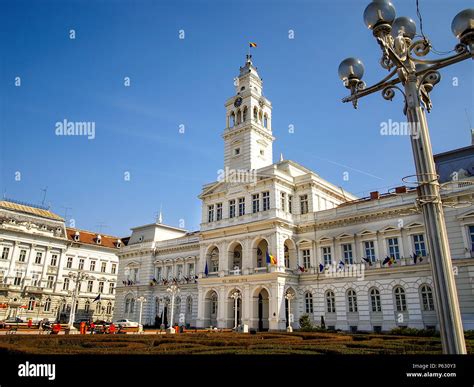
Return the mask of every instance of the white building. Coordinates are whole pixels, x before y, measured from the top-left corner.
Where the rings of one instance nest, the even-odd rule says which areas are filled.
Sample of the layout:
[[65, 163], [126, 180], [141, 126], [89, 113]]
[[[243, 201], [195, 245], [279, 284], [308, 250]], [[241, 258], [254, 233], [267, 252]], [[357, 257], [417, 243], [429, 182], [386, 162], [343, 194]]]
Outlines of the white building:
[[[66, 227], [63, 219], [45, 208], [4, 200], [0, 204], [0, 320], [17, 317], [26, 321], [31, 318], [35, 321], [45, 318], [68, 322], [72, 299], [76, 284], [75, 277], [79, 271], [88, 274], [89, 278], [81, 282], [76, 300], [76, 319], [86, 318], [111, 320], [113, 313], [118, 264], [117, 252], [121, 246], [121, 241], [117, 238]], [[99, 293], [101, 298], [94, 302]]]
[[[294, 315], [293, 327], [298, 327], [298, 318], [307, 313], [315, 323], [345, 330], [388, 330], [396, 326], [421, 327], [438, 327], [433, 291], [429, 252], [425, 243], [423, 218], [416, 204], [416, 191], [400, 187], [387, 194], [371, 193], [371, 197], [360, 199], [325, 180], [312, 171], [290, 160], [273, 163], [272, 104], [262, 93], [263, 84], [249, 56], [239, 75], [235, 95], [226, 101], [226, 127], [224, 131], [224, 167], [217, 182], [204, 185], [200, 198], [202, 202], [202, 223], [199, 231], [191, 233], [160, 224], [155, 224], [134, 228], [127, 246], [119, 251], [120, 266], [115, 317], [138, 320], [140, 311], [137, 299], [144, 295], [143, 323], [150, 324], [170, 319], [170, 298], [166, 286], [174, 280], [179, 284], [181, 291], [175, 304], [174, 323], [185, 323], [193, 326], [230, 328], [234, 326], [235, 301], [232, 295], [238, 293], [237, 322], [259, 330], [285, 330], [289, 323], [289, 316]], [[464, 329], [474, 329], [474, 261], [471, 256], [474, 249], [474, 231], [473, 180], [447, 184], [443, 190], [443, 200], [447, 205], [445, 213], [463, 320]], [[267, 264], [266, 253], [276, 256], [277, 264]], [[392, 264], [386, 263], [391, 257], [396, 261]]]

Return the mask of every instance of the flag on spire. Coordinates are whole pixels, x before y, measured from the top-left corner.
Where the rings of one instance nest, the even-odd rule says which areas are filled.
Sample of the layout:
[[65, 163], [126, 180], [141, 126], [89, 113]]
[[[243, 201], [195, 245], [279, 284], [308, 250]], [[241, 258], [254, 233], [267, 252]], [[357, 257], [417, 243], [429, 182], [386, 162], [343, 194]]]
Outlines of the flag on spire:
[[249, 47], [254, 48], [258, 47], [256, 46], [258, 45], [254, 42], [249, 42]]

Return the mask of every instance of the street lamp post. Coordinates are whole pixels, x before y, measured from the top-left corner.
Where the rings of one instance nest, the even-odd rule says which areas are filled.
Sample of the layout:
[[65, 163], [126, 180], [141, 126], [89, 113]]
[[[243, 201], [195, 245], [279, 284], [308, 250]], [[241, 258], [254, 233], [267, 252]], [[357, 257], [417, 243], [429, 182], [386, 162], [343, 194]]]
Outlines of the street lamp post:
[[138, 299], [136, 300], [140, 302], [139, 319], [139, 331], [141, 331], [140, 328], [142, 320], [143, 303], [147, 301], [145, 297], [143, 296], [141, 296], [137, 298]]
[[94, 277], [82, 271], [78, 271], [77, 273], [71, 272], [68, 273], [68, 277], [75, 282], [74, 290], [72, 291], [71, 300], [71, 305], [69, 319], [68, 323], [70, 331], [74, 331], [76, 329], [73, 325], [75, 318], [75, 309], [76, 300], [78, 297], [80, 286], [83, 280], [94, 279]]
[[[410, 134], [416, 170], [416, 183], [418, 187], [417, 203], [423, 214], [431, 263], [443, 349], [444, 354], [466, 354], [466, 349], [458, 301], [440, 193], [440, 188], [434, 162], [425, 111], [430, 111], [432, 107], [430, 93], [441, 77], [437, 70], [469, 58], [474, 58], [474, 9], [467, 9], [457, 14], [452, 23], [452, 32], [461, 42], [455, 46], [456, 54], [437, 60], [419, 59], [432, 51], [431, 43], [425, 36], [415, 41], [416, 25], [412, 19], [405, 17], [395, 18], [395, 7], [387, 0], [375, 0], [364, 10], [364, 21], [373, 34], [382, 50], [381, 66], [391, 72], [384, 79], [368, 88], [362, 80], [364, 67], [361, 61], [355, 58], [349, 58], [342, 61], [339, 67], [339, 76], [343, 81], [346, 88], [350, 89], [351, 95], [344, 98], [342, 102], [352, 102], [355, 109], [359, 98], [380, 91], [385, 100], [393, 100], [395, 88], [403, 94], [405, 101], [404, 111], [410, 126]], [[398, 88], [400, 83], [405, 89]]]
[[291, 300], [293, 300], [295, 296], [291, 291], [287, 291], [287, 292], [285, 295], [285, 299], [287, 300], [288, 304], [288, 321], [287, 332], [293, 332], [293, 329], [291, 325]]
[[179, 287], [175, 284], [172, 284], [167, 288], [167, 292], [170, 293], [171, 297], [171, 312], [170, 321], [168, 329], [168, 333], [175, 333], [175, 330], [173, 326], [174, 312], [174, 307], [175, 297], [180, 291]]
[[231, 295], [231, 296], [234, 300], [234, 330], [237, 330], [238, 322], [238, 300], [241, 299], [241, 295], [240, 291], [236, 290], [235, 289]]

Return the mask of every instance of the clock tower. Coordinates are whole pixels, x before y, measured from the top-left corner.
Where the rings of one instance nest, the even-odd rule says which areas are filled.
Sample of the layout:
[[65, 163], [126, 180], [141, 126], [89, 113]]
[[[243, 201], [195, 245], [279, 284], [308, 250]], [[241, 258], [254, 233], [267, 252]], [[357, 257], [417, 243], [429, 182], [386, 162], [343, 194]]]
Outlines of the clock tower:
[[223, 134], [225, 144], [224, 167], [229, 169], [250, 171], [273, 164], [272, 149], [272, 144], [274, 140], [272, 133], [272, 109], [271, 102], [262, 95], [263, 82], [252, 62], [252, 55], [247, 55], [245, 66], [241, 67], [239, 75], [235, 79], [236, 94], [225, 102], [226, 112], [226, 127]]

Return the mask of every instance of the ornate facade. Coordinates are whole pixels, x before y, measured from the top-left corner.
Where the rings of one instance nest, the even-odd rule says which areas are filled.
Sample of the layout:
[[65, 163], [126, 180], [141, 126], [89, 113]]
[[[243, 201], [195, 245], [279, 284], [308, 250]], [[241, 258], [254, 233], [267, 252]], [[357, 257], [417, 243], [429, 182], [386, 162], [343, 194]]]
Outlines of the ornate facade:
[[[63, 219], [45, 208], [4, 200], [0, 204], [0, 320], [18, 317], [25, 321], [31, 319], [35, 322], [47, 317], [50, 321], [60, 320], [68, 323], [72, 302], [75, 302], [75, 319], [85, 318], [111, 320], [113, 315], [116, 282], [118, 270], [118, 258], [116, 253], [120, 248], [122, 243], [118, 238], [66, 227]], [[75, 278], [79, 272], [87, 274], [89, 278], [77, 284]], [[77, 285], [77, 296], [73, 295]]]
[[[285, 330], [288, 325], [297, 328], [299, 317], [307, 314], [314, 323], [345, 330], [385, 331], [397, 326], [424, 328], [438, 326], [429, 252], [425, 242], [423, 218], [416, 203], [416, 190], [398, 186], [385, 195], [373, 191], [369, 198], [358, 198], [295, 162], [288, 160], [273, 163], [272, 104], [262, 93], [263, 83], [251, 60], [249, 56], [236, 81], [236, 94], [226, 101], [226, 127], [224, 131], [224, 166], [216, 182], [204, 185], [200, 198], [202, 202], [202, 223], [199, 231], [191, 233], [157, 223], [134, 229], [126, 247], [119, 251], [120, 267], [118, 282], [116, 317], [138, 320], [141, 312], [144, 324], [169, 323], [171, 316], [171, 299], [167, 288], [170, 283], [177, 283], [180, 289], [174, 303], [173, 322], [198, 327], [233, 328], [236, 322], [260, 330]], [[462, 181], [444, 184], [442, 192], [452, 257], [465, 329], [474, 329], [474, 261], [472, 257], [474, 246], [474, 180], [468, 178]], [[139, 305], [136, 300], [143, 295], [146, 301]], [[276, 264], [268, 263], [270, 256], [276, 258]]]

